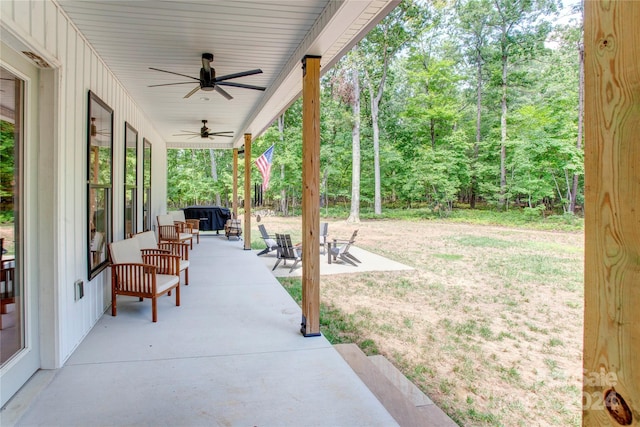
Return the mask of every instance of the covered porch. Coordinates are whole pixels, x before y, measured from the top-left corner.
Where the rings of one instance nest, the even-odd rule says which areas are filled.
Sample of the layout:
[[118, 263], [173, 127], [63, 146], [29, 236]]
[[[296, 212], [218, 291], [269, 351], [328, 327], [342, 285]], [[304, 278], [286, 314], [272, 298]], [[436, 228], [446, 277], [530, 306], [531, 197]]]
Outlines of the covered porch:
[[61, 369], [53, 371], [39, 371], [11, 401], [3, 413], [3, 425], [150, 425], [244, 425], [389, 426], [397, 423], [324, 337], [302, 339], [299, 333], [301, 310], [282, 287], [256, 252], [243, 250], [243, 242], [213, 235], [203, 237], [191, 253], [190, 285], [181, 287], [181, 306], [177, 308], [173, 297], [163, 297], [158, 304], [158, 323], [151, 323], [151, 303], [132, 297], [119, 297], [118, 316], [104, 314]]

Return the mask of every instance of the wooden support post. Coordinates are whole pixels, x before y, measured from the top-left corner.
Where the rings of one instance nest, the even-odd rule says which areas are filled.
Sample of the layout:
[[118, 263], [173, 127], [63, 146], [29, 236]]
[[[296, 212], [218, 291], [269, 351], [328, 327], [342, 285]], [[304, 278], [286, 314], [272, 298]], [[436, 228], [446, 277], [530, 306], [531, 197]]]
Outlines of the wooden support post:
[[640, 426], [640, 66], [640, 30], [640, 1], [586, 1], [584, 29], [585, 59], [585, 298], [583, 373], [583, 426]]
[[244, 250], [251, 250], [251, 219], [250, 221], [251, 213], [251, 146], [252, 134], [244, 134], [244, 166], [245, 164], [244, 190]]
[[303, 186], [302, 203], [302, 317], [301, 333], [306, 337], [320, 335], [319, 323], [320, 289], [320, 269], [319, 262], [320, 258], [319, 219], [320, 209], [319, 205], [320, 197], [320, 81], [320, 57], [314, 56], [305, 56], [302, 61], [303, 65], [303, 77], [302, 136], [302, 182]]
[[234, 147], [233, 152], [233, 187], [232, 192], [233, 190], [232, 201], [232, 209], [233, 217], [236, 218], [238, 217], [238, 149]]

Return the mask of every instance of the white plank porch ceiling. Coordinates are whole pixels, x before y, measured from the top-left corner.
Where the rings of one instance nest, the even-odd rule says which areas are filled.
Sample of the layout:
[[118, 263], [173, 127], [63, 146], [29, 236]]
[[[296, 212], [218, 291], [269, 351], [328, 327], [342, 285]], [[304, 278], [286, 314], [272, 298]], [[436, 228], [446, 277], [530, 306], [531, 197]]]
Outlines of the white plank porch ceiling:
[[[228, 148], [242, 146], [244, 132], [258, 137], [300, 94], [302, 86], [301, 58], [306, 55], [320, 55], [323, 73], [327, 70], [397, 4], [399, 0], [286, 0], [138, 1], [59, 0], [59, 4], [144, 112], [170, 148]], [[264, 73], [231, 80], [235, 82], [267, 87], [266, 92], [223, 86], [235, 99], [227, 100], [216, 92], [199, 91], [187, 99], [182, 98], [199, 83], [149, 88], [148, 85], [189, 81], [180, 76], [149, 70], [154, 67], [199, 78], [201, 55], [206, 52], [215, 54], [212, 65], [218, 76], [259, 68]], [[234, 138], [217, 138], [213, 140], [173, 136], [186, 131], [199, 132], [203, 119], [207, 120], [211, 132], [233, 131]]]

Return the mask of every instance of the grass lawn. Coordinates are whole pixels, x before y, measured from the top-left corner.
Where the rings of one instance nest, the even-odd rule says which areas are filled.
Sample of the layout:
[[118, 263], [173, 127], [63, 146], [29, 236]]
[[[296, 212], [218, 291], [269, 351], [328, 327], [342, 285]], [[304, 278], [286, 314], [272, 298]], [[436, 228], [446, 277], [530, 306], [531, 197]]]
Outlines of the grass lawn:
[[[322, 321], [321, 330], [332, 342], [356, 342], [367, 352], [384, 354], [461, 426], [529, 426], [538, 425], [579, 426], [581, 417], [583, 306], [583, 233], [546, 231], [462, 223], [450, 220], [365, 220], [357, 225], [329, 219], [329, 238], [345, 238], [358, 228], [357, 246], [414, 267], [412, 271], [390, 272], [369, 272], [321, 277]], [[290, 232], [295, 240], [300, 237], [300, 217], [285, 218], [268, 216], [261, 219], [270, 233]], [[300, 279], [282, 279], [283, 284], [294, 296], [300, 292]], [[262, 247], [256, 225], [253, 241], [257, 247]]]

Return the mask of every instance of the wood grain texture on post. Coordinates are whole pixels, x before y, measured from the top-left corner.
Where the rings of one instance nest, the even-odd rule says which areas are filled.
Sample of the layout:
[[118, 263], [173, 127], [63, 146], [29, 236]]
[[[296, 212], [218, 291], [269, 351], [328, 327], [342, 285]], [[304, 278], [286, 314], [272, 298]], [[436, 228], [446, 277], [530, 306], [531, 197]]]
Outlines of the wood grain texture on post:
[[233, 185], [232, 192], [233, 190], [232, 197], [232, 209], [233, 217], [237, 219], [238, 211], [238, 149], [234, 147], [233, 152], [233, 166], [232, 164], [233, 172]]
[[244, 192], [244, 250], [251, 250], [251, 223], [250, 219], [251, 215], [251, 165], [252, 167], [251, 158], [251, 152], [252, 134], [244, 134], [244, 155], [245, 163], [244, 161], [245, 169]]
[[640, 408], [640, 67], [640, 1], [585, 1], [585, 300], [583, 395], [583, 426], [640, 426]]
[[303, 326], [305, 336], [320, 334], [319, 327], [320, 269], [319, 262], [320, 240], [319, 235], [320, 169], [319, 165], [320, 159], [320, 57], [307, 56], [303, 60], [303, 119], [302, 140], [303, 144], [302, 165], [302, 182], [303, 186], [302, 203], [302, 241], [303, 245], [302, 260], [303, 314], [307, 324]]

